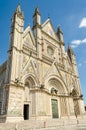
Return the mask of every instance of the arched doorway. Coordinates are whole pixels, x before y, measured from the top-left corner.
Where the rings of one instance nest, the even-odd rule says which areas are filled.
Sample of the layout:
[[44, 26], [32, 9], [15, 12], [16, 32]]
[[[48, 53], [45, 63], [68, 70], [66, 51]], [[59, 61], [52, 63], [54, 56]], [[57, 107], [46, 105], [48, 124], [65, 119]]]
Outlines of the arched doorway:
[[48, 82], [48, 87], [50, 88], [51, 96], [51, 112], [52, 118], [58, 118], [62, 116], [67, 115], [68, 110], [67, 109], [67, 103], [65, 95], [67, 92], [66, 88], [64, 84], [61, 80], [62, 79], [57, 79], [59, 78], [55, 76], [55, 77], [50, 78]]
[[30, 106], [31, 102], [30, 97], [30, 88], [33, 88], [35, 85], [34, 79], [32, 77], [28, 77], [25, 81], [25, 85], [24, 98], [24, 105], [23, 110], [24, 120], [28, 120], [30, 117]]

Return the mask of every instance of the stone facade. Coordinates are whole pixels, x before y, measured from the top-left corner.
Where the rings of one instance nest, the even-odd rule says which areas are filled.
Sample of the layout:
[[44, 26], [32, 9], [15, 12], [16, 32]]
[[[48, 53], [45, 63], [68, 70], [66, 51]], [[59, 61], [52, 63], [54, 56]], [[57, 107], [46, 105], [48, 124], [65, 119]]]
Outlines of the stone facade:
[[20, 7], [20, 5], [18, 5], [18, 6], [14, 14], [13, 13], [10, 35], [10, 43], [8, 53], [8, 60], [1, 66], [0, 67], [0, 113], [1, 115], [5, 115], [7, 121], [27, 120], [31, 119], [35, 120], [61, 118], [59, 119], [68, 118], [73, 118], [82, 116], [85, 113], [83, 100], [81, 91], [80, 86], [79, 78], [77, 70], [76, 61], [74, 53], [71, 47], [69, 45], [67, 50], [65, 52], [65, 45], [62, 31], [61, 30], [59, 26], [56, 33], [54, 29], [51, 22], [49, 18], [42, 24], [41, 23], [41, 15], [38, 9], [39, 8], [36, 8], [33, 16], [33, 28], [31, 29], [29, 25], [24, 31], [24, 17]]

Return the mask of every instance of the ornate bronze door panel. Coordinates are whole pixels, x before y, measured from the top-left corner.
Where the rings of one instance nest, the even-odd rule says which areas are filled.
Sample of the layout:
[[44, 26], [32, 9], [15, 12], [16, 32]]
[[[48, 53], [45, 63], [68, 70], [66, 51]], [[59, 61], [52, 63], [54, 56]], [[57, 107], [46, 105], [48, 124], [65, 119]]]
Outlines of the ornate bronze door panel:
[[54, 118], [58, 118], [59, 117], [58, 112], [58, 101], [54, 99], [51, 100], [52, 106], [52, 117]]

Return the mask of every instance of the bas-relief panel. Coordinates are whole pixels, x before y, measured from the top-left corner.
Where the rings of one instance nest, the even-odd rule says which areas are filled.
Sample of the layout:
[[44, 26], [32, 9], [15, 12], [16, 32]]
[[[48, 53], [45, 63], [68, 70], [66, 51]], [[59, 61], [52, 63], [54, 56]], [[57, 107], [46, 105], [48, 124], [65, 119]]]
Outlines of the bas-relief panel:
[[74, 115], [74, 108], [73, 99], [71, 98], [69, 98], [69, 103], [70, 115]]
[[[9, 96], [10, 97], [9, 108], [9, 114], [14, 115], [21, 115], [22, 104], [23, 100], [23, 96], [22, 93], [23, 95], [23, 90], [16, 87], [12, 87], [11, 89], [10, 87], [10, 92], [11, 92]], [[18, 105], [17, 106], [17, 104], [18, 104]]]
[[26, 75], [24, 74], [34, 73], [34, 70], [30, 62], [26, 67], [22, 73], [22, 76]]
[[44, 78], [45, 74], [46, 76], [50, 68], [50, 65], [43, 63], [43, 76]]
[[24, 55], [23, 58], [23, 69], [21, 74], [21, 78], [22, 77], [27, 74], [31, 73], [35, 75], [37, 78], [39, 74], [38, 71], [38, 64], [37, 60], [32, 58], [31, 56], [31, 58], [28, 56]]
[[24, 68], [28, 62], [30, 58], [29, 56], [25, 55], [23, 55], [23, 66], [22, 64], [23, 68], [24, 70]]
[[66, 77], [64, 72], [60, 70], [60, 73], [63, 81], [66, 83]]
[[43, 93], [39, 93], [37, 94], [37, 98], [38, 104], [37, 102], [38, 108], [37, 106], [38, 110], [38, 115], [42, 116], [46, 116], [47, 115], [46, 110], [46, 95]]
[[[65, 113], [66, 105], [65, 101], [63, 97], [60, 97], [60, 106], [61, 116], [65, 116]], [[64, 109], [63, 110], [63, 108], [64, 108]]]

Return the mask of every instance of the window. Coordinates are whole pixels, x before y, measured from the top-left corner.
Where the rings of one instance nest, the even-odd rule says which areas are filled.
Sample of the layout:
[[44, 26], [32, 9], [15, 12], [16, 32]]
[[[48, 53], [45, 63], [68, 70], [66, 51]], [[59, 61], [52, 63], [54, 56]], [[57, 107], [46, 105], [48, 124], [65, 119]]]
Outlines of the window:
[[53, 48], [49, 46], [47, 48], [47, 53], [51, 58], [53, 56], [54, 52]]

